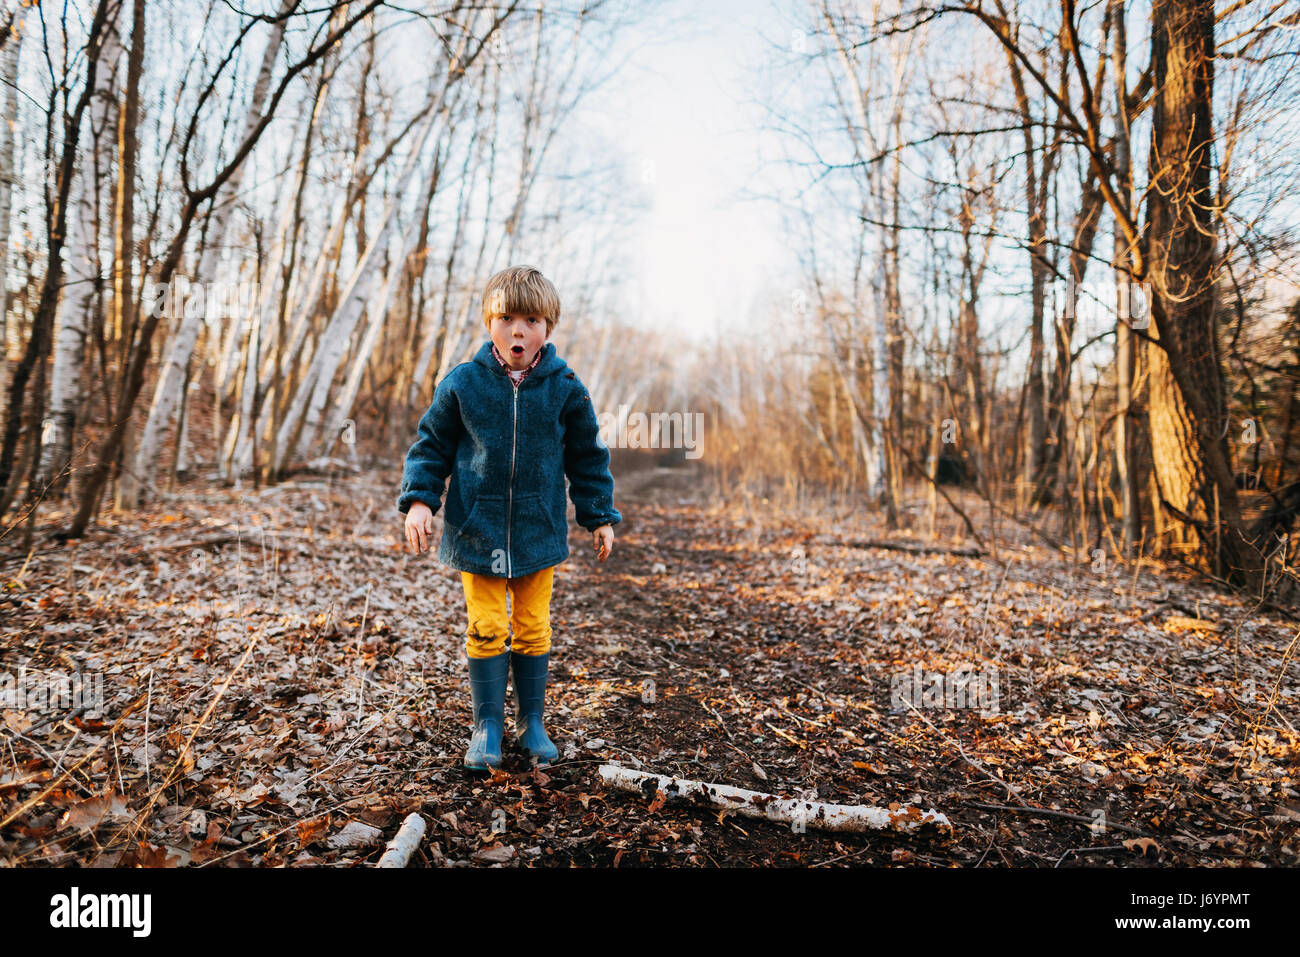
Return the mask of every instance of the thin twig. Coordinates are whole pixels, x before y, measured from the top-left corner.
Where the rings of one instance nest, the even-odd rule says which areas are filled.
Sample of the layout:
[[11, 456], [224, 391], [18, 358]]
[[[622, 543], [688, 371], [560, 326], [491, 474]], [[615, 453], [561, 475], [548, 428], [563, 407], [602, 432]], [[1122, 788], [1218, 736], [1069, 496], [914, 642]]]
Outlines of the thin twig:
[[[1021, 806], [995, 805], [972, 802], [964, 802], [965, 806], [975, 807], [988, 810], [1000, 810], [1054, 817], [1073, 821], [1091, 827], [1095, 824], [1094, 820], [1083, 816], [1050, 809], [1046, 809], [1025, 804]], [[1151, 833], [1125, 824], [1113, 823], [1107, 820], [1104, 828], [1120, 830], [1144, 837], [1155, 837]]]
[[46, 797], [68, 777], [94, 756], [128, 716], [143, 702], [143, 695], [131, 703], [119, 718], [110, 731], [110, 737], [104, 738], [74, 765], [68, 768], [39, 793], [17, 808], [0, 822], [0, 830], [10, 823]]

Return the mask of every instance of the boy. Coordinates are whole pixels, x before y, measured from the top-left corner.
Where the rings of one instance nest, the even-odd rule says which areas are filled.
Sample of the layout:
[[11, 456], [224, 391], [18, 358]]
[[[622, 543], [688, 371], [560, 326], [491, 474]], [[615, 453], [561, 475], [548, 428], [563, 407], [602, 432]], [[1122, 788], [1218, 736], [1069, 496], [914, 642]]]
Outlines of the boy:
[[[567, 475], [578, 524], [592, 533], [599, 562], [609, 556], [620, 514], [614, 507], [608, 448], [600, 438], [591, 398], [548, 340], [560, 316], [560, 299], [554, 287], [535, 267], [518, 265], [492, 275], [483, 294], [483, 317], [490, 336], [473, 359], [454, 368], [437, 387], [431, 406], [418, 424], [419, 437], [407, 453], [398, 510], [406, 514], [405, 535], [415, 555], [429, 546], [433, 519], [448, 475], [455, 475], [447, 494], [439, 560], [461, 571], [468, 615], [466, 648], [475, 726], [464, 761], [465, 768], [483, 770], [500, 766], [507, 673], [514, 673], [517, 740], [539, 767], [557, 760], [558, 751], [545, 732], [542, 713], [549, 666], [550, 637], [549, 610], [554, 566], [568, 557], [565, 481]], [[505, 643], [510, 625], [514, 634], [508, 652]], [[507, 616], [507, 591], [513, 598]]]

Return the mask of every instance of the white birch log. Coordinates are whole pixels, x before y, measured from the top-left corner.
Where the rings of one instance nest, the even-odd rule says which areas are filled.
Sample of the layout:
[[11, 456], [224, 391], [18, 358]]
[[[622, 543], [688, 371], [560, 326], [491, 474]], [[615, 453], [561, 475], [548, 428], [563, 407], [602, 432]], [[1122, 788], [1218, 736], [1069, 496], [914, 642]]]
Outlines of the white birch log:
[[901, 806], [896, 809], [862, 805], [838, 805], [806, 800], [781, 798], [768, 793], [633, 770], [613, 764], [604, 764], [599, 769], [601, 781], [608, 786], [653, 798], [656, 791], [663, 791], [668, 798], [698, 797], [714, 805], [731, 810], [745, 817], [764, 819], [789, 825], [799, 824], [825, 831], [860, 833], [875, 830], [913, 831], [925, 826], [932, 826], [941, 831], [951, 832], [951, 824], [945, 815], [932, 809], [924, 812], [912, 806]]
[[78, 160], [77, 199], [68, 209], [68, 236], [64, 257], [67, 278], [58, 306], [48, 410], [42, 425], [40, 457], [35, 485], [42, 487], [56, 479], [69, 463], [77, 409], [81, 401], [86, 338], [98, 280], [104, 273], [95, 223], [108, 221], [100, 212], [101, 200], [93, 171], [107, 170], [114, 145], [117, 107], [115, 91], [117, 69], [123, 50], [119, 21], [107, 23], [88, 115], [93, 142], [86, 158]]
[[[159, 450], [179, 404], [181, 390], [206, 310], [195, 310], [195, 316], [184, 310], [178, 318], [156, 386], [148, 417], [137, 447], [135, 471], [146, 494], [155, 485]], [[212, 226], [199, 263], [197, 281], [205, 283], [212, 282], [225, 245], [227, 229], [248, 163], [245, 159], [222, 186], [214, 199]], [[247, 138], [261, 120], [274, 68], [287, 26], [287, 17], [298, 0], [282, 0], [278, 19], [273, 24], [254, 87], [241, 142]], [[240, 320], [231, 317], [232, 324]]]
[[379, 868], [405, 868], [425, 835], [427, 825], [423, 817], [416, 813], [411, 813], [406, 817], [394, 838], [386, 846], [386, 850], [375, 866]]

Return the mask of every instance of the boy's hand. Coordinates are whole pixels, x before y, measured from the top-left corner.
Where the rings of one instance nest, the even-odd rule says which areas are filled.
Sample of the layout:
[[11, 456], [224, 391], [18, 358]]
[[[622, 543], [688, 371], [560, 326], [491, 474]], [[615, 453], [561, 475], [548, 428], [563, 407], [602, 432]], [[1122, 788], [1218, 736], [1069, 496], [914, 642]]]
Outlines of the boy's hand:
[[613, 529], [611, 525], [605, 525], [593, 530], [593, 539], [597, 554], [597, 560], [601, 562], [605, 561], [612, 550], [614, 539]]
[[420, 502], [415, 502], [409, 508], [405, 523], [405, 535], [409, 547], [414, 554], [419, 554], [428, 547], [433, 530], [433, 512], [428, 506]]

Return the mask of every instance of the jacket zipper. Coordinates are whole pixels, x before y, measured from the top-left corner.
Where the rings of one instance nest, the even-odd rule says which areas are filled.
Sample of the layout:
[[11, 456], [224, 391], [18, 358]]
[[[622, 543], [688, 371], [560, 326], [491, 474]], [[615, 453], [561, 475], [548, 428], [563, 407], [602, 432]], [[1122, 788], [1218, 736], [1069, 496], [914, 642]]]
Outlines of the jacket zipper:
[[513, 479], [515, 471], [517, 438], [517, 423], [519, 383], [516, 383], [507, 373], [507, 378], [511, 382], [513, 395], [512, 440], [512, 455], [510, 477], [508, 488], [507, 535], [507, 578], [512, 578], [511, 531], [513, 512]]

